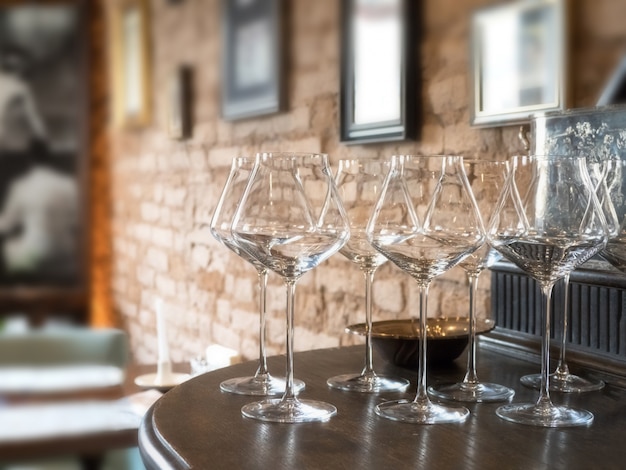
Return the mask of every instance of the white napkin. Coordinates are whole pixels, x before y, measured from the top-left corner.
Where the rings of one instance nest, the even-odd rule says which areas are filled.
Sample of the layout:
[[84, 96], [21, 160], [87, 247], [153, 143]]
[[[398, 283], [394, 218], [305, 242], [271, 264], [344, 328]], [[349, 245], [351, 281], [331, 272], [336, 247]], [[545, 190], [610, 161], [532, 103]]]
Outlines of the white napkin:
[[43, 403], [0, 407], [0, 442], [6, 442], [30, 440], [131, 429], [138, 429], [143, 416], [147, 410], [162, 394], [154, 389], [132, 395], [116, 401], [77, 401], [53, 403]]
[[121, 384], [124, 379], [124, 371], [118, 367], [106, 365], [73, 365], [69, 366], [12, 367], [0, 367], [0, 393], [55, 393], [116, 386]]

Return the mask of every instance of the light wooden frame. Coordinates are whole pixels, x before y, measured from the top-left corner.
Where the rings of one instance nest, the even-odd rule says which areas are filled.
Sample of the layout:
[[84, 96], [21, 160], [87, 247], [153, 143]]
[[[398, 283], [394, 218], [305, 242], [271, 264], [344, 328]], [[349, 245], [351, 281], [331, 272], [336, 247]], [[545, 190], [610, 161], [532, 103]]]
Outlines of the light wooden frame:
[[149, 0], [113, 0], [109, 5], [110, 56], [113, 90], [113, 105], [112, 114], [113, 122], [117, 127], [136, 128], [147, 126], [152, 120], [152, 90], [151, 69]]

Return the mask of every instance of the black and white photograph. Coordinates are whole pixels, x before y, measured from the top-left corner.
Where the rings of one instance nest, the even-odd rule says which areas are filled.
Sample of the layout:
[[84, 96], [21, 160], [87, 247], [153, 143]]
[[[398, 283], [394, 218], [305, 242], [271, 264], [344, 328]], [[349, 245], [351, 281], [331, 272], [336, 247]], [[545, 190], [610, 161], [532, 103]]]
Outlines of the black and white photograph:
[[0, 285], [23, 285], [29, 286], [70, 285], [79, 282], [82, 257], [81, 215], [83, 203], [81, 195], [80, 175], [81, 161], [84, 157], [84, 116], [85, 92], [79, 84], [84, 82], [84, 66], [80, 36], [82, 12], [80, 2], [45, 4], [26, 3], [0, 7], [0, 166]]
[[520, 1], [476, 11], [472, 21], [474, 100], [472, 124], [483, 126], [528, 122], [532, 112], [565, 110], [566, 85], [564, 81], [565, 61], [565, 7], [562, 0], [541, 0], [536, 2]]

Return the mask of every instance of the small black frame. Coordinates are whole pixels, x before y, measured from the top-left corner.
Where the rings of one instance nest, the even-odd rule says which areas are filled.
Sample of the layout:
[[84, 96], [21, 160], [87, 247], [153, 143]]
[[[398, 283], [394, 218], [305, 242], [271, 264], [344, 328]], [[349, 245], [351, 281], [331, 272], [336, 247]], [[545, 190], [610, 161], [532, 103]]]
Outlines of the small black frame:
[[[342, 0], [341, 54], [340, 127], [341, 141], [348, 144], [369, 143], [409, 140], [417, 138], [415, 90], [419, 88], [417, 83], [416, 64], [417, 52], [414, 46], [417, 35], [416, 2], [409, 0], [396, 0], [396, 5], [385, 2], [368, 2], [360, 0]], [[380, 119], [369, 117], [363, 122], [358, 122], [356, 109], [369, 101], [371, 106], [373, 96], [361, 96], [361, 102], [358, 101], [356, 61], [359, 46], [356, 42], [355, 25], [360, 8], [388, 8], [391, 4], [391, 15], [395, 15], [400, 34], [399, 43], [399, 70], [392, 71], [390, 75], [397, 74], [399, 82], [396, 86], [399, 93], [397, 105], [397, 113], [391, 117], [381, 115]], [[388, 90], [393, 84], [378, 83], [377, 90]], [[370, 64], [369, 68], [384, 68], [383, 64]], [[378, 60], [379, 56], [372, 54], [369, 60]], [[383, 18], [388, 11], [383, 10], [381, 14]], [[367, 112], [374, 112], [374, 105]]]

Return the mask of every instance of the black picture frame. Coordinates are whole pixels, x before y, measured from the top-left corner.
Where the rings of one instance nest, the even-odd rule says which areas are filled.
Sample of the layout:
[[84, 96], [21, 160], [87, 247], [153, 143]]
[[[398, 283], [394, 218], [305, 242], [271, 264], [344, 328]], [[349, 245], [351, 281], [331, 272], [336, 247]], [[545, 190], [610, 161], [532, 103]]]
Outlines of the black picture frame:
[[[0, 235], [0, 315], [17, 312], [35, 316], [52, 314], [74, 315], [85, 321], [89, 283], [89, 217], [87, 175], [89, 165], [88, 104], [89, 97], [88, 36], [89, 3], [84, 0], [61, 0], [53, 2], [33, 3], [13, 2], [0, 6], [0, 68], [18, 78], [23, 91], [21, 99], [11, 101], [17, 105], [29, 100], [30, 118], [17, 121], [17, 133], [28, 136], [24, 145], [10, 146], [5, 139], [0, 149], [0, 159], [3, 169], [0, 181], [0, 214], [2, 229]], [[6, 49], [16, 51], [21, 60], [19, 69], [6, 69]], [[0, 122], [5, 126], [11, 109], [2, 106]], [[19, 199], [27, 193], [30, 205], [22, 206]], [[16, 216], [11, 207], [22, 207]], [[46, 240], [28, 245], [27, 240]]]
[[[341, 56], [340, 103], [340, 136], [342, 142], [349, 144], [411, 140], [417, 137], [415, 89], [419, 89], [416, 70], [417, 51], [414, 46], [418, 28], [416, 2], [409, 0], [395, 0], [391, 2], [376, 2], [360, 0], [343, 0], [341, 6]], [[368, 16], [372, 21], [361, 21], [360, 28], [379, 27], [389, 34], [362, 34], [358, 40], [359, 12], [363, 17], [369, 13], [363, 10], [368, 8], [381, 9]], [[397, 51], [381, 47], [378, 54], [371, 44], [363, 44], [371, 37], [379, 44], [395, 44]], [[385, 83], [378, 80], [362, 82], [371, 77], [371, 73], [357, 73], [357, 69], [378, 73], [386, 76], [390, 83]], [[378, 100], [383, 106], [376, 107], [376, 98], [372, 93], [379, 93]], [[362, 57], [360, 68], [356, 63]], [[387, 65], [386, 60], [391, 60], [392, 66]], [[380, 117], [371, 114], [380, 111]], [[389, 22], [376, 24], [377, 20]], [[363, 86], [358, 85], [360, 79]]]
[[222, 103], [222, 117], [226, 120], [235, 120], [276, 113], [285, 109], [286, 105], [285, 93], [284, 52], [284, 36], [285, 30], [284, 21], [286, 4], [284, 0], [258, 0], [236, 1], [222, 0], [222, 79], [221, 99]]
[[193, 70], [191, 66], [187, 65], [180, 65], [172, 72], [169, 85], [168, 120], [167, 125], [169, 137], [174, 140], [185, 140], [192, 137], [193, 123], [192, 105], [193, 101], [192, 85], [193, 79]]

